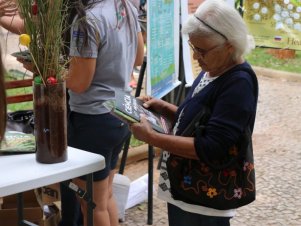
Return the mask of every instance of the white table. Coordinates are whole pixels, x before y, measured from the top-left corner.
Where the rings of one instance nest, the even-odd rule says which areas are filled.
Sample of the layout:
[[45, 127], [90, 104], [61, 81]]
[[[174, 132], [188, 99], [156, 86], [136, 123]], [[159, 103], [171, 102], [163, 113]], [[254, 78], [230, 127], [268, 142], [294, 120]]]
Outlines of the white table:
[[0, 197], [24, 192], [25, 191], [60, 182], [85, 175], [89, 175], [94, 172], [103, 169], [105, 166], [105, 160], [103, 156], [84, 151], [70, 147], [68, 147], [68, 158], [66, 162], [51, 164], [46, 164], [38, 163], [35, 158], [35, 154], [27, 154], [5, 155], [0, 155]]

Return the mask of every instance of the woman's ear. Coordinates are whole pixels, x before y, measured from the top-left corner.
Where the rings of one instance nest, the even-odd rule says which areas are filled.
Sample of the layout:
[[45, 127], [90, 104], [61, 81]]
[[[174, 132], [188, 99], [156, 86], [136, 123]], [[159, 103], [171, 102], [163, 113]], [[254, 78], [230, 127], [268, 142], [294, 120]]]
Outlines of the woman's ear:
[[231, 43], [227, 42], [226, 47], [227, 51], [231, 54], [232, 54], [236, 51], [235, 50]]

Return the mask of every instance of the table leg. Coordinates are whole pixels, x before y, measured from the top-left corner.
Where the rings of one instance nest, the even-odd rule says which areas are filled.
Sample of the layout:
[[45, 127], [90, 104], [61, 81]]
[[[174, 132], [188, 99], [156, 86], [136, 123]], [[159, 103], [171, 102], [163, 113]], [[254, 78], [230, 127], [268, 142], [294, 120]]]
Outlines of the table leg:
[[18, 226], [23, 226], [23, 217], [24, 219], [23, 212], [23, 195], [22, 193], [18, 193], [17, 196], [17, 205], [18, 205], [17, 209], [18, 213], [17, 211], [18, 217]]
[[[89, 174], [85, 177], [87, 178], [86, 183], [87, 181], [86, 186], [86, 192], [88, 193], [92, 200], [93, 202], [93, 174]], [[93, 226], [93, 206], [88, 203], [87, 204], [87, 225], [89, 226]]]
[[148, 214], [147, 223], [148, 225], [152, 225], [153, 223], [153, 156], [154, 154], [153, 147], [149, 145], [148, 150]]
[[23, 195], [23, 193], [18, 193], [17, 196], [17, 208], [18, 222], [18, 226], [37, 226], [37, 225], [28, 221], [24, 220], [24, 216], [23, 212], [24, 208]]

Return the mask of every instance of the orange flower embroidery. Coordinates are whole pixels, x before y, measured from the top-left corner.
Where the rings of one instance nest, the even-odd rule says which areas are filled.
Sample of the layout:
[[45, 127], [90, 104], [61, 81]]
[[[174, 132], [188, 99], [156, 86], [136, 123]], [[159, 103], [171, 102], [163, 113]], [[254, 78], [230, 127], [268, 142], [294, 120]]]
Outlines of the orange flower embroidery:
[[217, 195], [216, 188], [209, 188], [207, 193], [207, 197], [208, 195], [211, 199], [212, 198]]

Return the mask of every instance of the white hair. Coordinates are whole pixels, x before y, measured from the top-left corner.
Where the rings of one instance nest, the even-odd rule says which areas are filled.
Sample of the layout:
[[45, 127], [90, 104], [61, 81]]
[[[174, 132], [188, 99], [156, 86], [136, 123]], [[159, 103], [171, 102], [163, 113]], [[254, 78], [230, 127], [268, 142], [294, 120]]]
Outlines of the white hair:
[[234, 47], [234, 58], [237, 59], [248, 53], [255, 48], [255, 43], [253, 37], [250, 35], [248, 35], [248, 31], [246, 26], [241, 16], [235, 8], [230, 6], [223, 0], [206, 0], [202, 3], [201, 3], [194, 14], [190, 16], [182, 28], [182, 33], [190, 35], [192, 34], [201, 37], [210, 37], [218, 43], [224, 42], [225, 38], [223, 36], [227, 38], [229, 43]]

